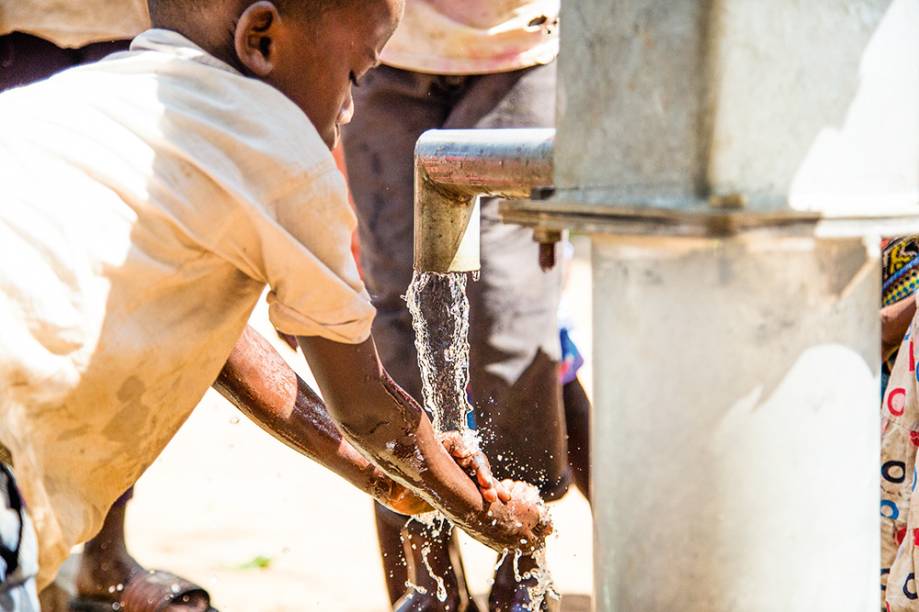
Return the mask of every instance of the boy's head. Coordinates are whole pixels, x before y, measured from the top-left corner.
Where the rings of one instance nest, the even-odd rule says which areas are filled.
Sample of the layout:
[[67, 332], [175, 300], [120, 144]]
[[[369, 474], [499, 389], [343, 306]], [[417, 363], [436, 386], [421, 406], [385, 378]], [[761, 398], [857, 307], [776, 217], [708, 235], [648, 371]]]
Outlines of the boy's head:
[[288, 97], [307, 115], [329, 147], [333, 147], [340, 134], [340, 126], [349, 121], [354, 110], [350, 87], [379, 62], [379, 55], [401, 18], [404, 0], [150, 0], [150, 13], [154, 26], [179, 32], [212, 54], [251, 76], [274, 86]]

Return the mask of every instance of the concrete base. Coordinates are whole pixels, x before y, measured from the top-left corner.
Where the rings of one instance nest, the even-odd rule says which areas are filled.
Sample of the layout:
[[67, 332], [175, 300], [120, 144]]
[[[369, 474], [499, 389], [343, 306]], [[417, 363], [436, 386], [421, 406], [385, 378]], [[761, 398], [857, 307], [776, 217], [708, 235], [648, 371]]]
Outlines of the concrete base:
[[593, 241], [595, 390], [592, 449], [595, 528], [595, 601], [598, 610], [622, 612], [756, 612], [873, 611], [878, 609], [879, 532], [878, 528], [879, 270], [876, 251], [859, 239], [823, 240], [746, 236], [721, 240], [594, 237]]

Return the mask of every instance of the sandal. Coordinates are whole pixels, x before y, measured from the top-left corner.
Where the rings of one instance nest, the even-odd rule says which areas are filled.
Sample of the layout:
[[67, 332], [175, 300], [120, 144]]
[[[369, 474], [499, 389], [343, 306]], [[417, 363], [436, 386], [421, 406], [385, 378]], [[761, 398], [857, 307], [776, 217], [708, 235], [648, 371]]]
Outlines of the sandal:
[[142, 572], [135, 575], [124, 588], [118, 601], [113, 601], [92, 597], [74, 597], [70, 603], [70, 612], [161, 612], [171, 605], [189, 603], [198, 598], [203, 599], [207, 612], [217, 612], [210, 604], [210, 596], [204, 588], [169, 572], [155, 570]]

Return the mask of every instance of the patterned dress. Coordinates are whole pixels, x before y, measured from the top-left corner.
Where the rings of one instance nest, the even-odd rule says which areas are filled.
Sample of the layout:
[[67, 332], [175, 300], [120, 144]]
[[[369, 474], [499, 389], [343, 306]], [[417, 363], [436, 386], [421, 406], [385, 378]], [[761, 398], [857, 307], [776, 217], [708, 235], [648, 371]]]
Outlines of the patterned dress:
[[917, 358], [915, 339], [919, 322], [915, 317], [901, 344], [881, 406], [881, 569], [882, 609], [891, 612], [919, 611], [919, 586], [916, 581], [916, 574], [919, 563], [919, 498], [916, 493], [917, 481], [916, 452], [919, 445], [919, 385], [916, 366]]

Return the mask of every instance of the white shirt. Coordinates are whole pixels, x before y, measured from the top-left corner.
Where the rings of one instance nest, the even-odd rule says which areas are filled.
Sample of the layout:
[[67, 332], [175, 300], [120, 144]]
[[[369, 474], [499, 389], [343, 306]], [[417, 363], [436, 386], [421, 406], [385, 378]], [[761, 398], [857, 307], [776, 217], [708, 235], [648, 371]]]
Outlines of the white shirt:
[[110, 504], [137, 479], [161, 451], [219, 373], [265, 285], [269, 285], [270, 316], [277, 329], [295, 335], [316, 335], [351, 344], [367, 339], [374, 312], [349, 249], [355, 219], [333, 157], [306, 116], [277, 89], [241, 75], [176, 33], [153, 29], [136, 38], [131, 50], [0, 96], [0, 442], [11, 449], [19, 481], [40, 535], [40, 586], [49, 582], [73, 545], [95, 535]]

